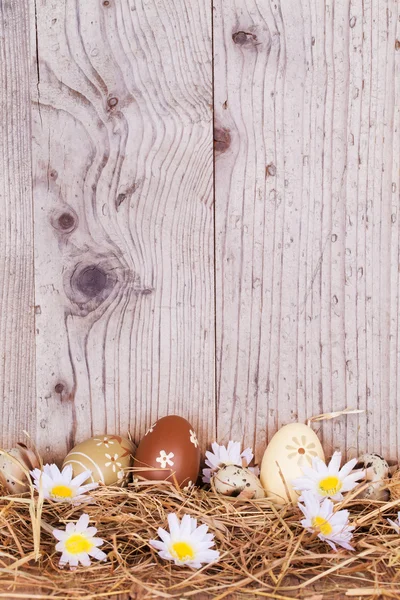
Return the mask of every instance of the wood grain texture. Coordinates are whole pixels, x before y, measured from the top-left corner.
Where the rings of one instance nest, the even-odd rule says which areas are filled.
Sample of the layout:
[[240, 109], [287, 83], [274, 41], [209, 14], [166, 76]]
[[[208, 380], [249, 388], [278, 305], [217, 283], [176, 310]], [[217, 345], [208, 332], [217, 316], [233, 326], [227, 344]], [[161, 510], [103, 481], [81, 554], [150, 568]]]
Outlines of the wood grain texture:
[[68, 0], [64, 2], [37, 2], [35, 15], [38, 71], [34, 115], [34, 183], [36, 254], [35, 264], [37, 316], [37, 373], [39, 404], [38, 417], [39, 444], [47, 457], [62, 457], [75, 442], [102, 432], [130, 432], [136, 441], [157, 417], [175, 413], [188, 417], [199, 432], [200, 440], [215, 436], [214, 361], [212, 72], [211, 9], [199, 1], [106, 0], [102, 1]]
[[34, 286], [32, 201], [30, 137], [29, 52], [29, 20], [28, 1], [22, 0], [18, 2], [0, 2], [0, 439], [3, 447], [9, 447], [18, 440], [24, 441], [23, 428], [35, 435], [35, 415], [36, 407], [34, 358], [35, 354], [34, 337]]
[[[216, 436], [220, 442], [233, 438], [255, 446], [259, 459], [269, 438], [284, 423], [347, 407], [363, 408], [366, 414], [320, 425], [320, 432], [327, 454], [337, 447], [353, 455], [368, 449], [396, 459], [400, 443], [399, 397], [400, 9], [397, 0], [284, 0], [214, 0], [212, 32], [211, 6], [198, 0], [67, 0], [63, 1], [0, 2], [1, 151], [0, 158], [0, 387], [2, 446], [11, 444], [28, 428], [47, 458], [61, 458], [75, 442], [100, 432], [131, 432], [136, 441], [155, 418], [174, 412], [187, 416], [198, 430], [203, 447]], [[212, 151], [213, 97], [215, 166]], [[28, 20], [30, 24], [31, 62], [29, 66]]]
[[351, 406], [366, 409], [364, 416], [343, 418], [322, 425], [320, 432], [327, 455], [336, 447], [353, 455], [368, 449], [395, 460], [399, 450], [399, 251], [400, 37], [399, 4], [394, 0], [371, 2], [340, 0], [266, 1], [254, 0], [214, 1], [216, 161], [215, 170], [216, 227], [217, 427], [219, 440], [238, 439], [254, 445], [259, 459], [270, 436], [283, 424]]

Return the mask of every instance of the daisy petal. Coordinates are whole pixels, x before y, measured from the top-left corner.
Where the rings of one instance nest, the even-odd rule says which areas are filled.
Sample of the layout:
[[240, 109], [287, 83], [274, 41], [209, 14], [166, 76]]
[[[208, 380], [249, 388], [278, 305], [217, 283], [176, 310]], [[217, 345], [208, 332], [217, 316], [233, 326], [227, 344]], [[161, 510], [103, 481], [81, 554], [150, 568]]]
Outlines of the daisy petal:
[[338, 472], [340, 468], [341, 460], [341, 452], [335, 451], [332, 457], [328, 466], [328, 473], [330, 474], [334, 474]]
[[83, 554], [79, 555], [79, 560], [83, 566], [88, 567], [91, 565], [91, 561], [88, 554], [86, 553], [81, 553]]
[[75, 528], [77, 532], [83, 532], [87, 527], [89, 523], [89, 516], [87, 513], [83, 513], [80, 517], [76, 524], [76, 528]]
[[[92, 476], [92, 471], [88, 470], [87, 470], [83, 472], [74, 477], [71, 483], [78, 488], [88, 479]], [[72, 473], [72, 469], [71, 467], [71, 471]]]
[[106, 560], [107, 558], [107, 554], [97, 548], [94, 548], [88, 552], [88, 554], [97, 560], [102, 561]]
[[67, 464], [63, 469], [61, 474], [63, 479], [67, 482], [70, 483], [71, 483], [73, 472], [72, 466], [69, 464]]

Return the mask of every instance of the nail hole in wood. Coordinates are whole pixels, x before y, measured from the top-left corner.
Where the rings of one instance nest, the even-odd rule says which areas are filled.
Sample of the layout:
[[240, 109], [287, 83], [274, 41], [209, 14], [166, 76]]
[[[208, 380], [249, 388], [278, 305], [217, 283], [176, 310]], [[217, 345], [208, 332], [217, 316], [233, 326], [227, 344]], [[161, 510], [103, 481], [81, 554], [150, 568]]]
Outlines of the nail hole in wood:
[[57, 383], [55, 386], [55, 391], [57, 394], [61, 394], [62, 393], [64, 389], [64, 385], [61, 383]]

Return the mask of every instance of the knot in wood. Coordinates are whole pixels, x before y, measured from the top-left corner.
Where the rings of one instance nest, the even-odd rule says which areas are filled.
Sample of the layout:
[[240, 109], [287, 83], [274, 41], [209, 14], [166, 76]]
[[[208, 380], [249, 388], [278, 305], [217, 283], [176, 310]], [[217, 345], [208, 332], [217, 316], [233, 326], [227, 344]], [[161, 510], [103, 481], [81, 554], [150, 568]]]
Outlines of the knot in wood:
[[121, 282], [123, 278], [123, 272], [119, 264], [114, 261], [112, 257], [108, 258], [93, 255], [89, 260], [85, 259], [73, 265], [64, 271], [63, 280], [65, 293], [73, 305], [71, 309], [72, 314], [77, 314], [84, 316], [97, 309], [108, 297], [121, 278]]
[[71, 213], [66, 212], [62, 213], [58, 219], [59, 228], [65, 231], [70, 231], [74, 229], [75, 225], [75, 221], [74, 217]]
[[78, 224], [78, 217], [74, 209], [64, 202], [63, 204], [55, 209], [50, 213], [50, 221], [53, 228], [56, 229], [59, 234], [68, 234], [75, 230]]
[[225, 128], [216, 127], [214, 130], [214, 147], [215, 151], [221, 153], [226, 151], [230, 147], [231, 143], [231, 135], [229, 130]]
[[77, 289], [88, 298], [92, 299], [101, 294], [107, 286], [107, 274], [100, 268], [94, 265], [90, 265], [79, 272], [76, 278], [75, 284]]
[[113, 96], [108, 99], [108, 105], [110, 109], [111, 109], [115, 108], [118, 104], [119, 101], [118, 98]]
[[257, 37], [256, 35], [249, 32], [241, 31], [237, 31], [239, 32], [235, 32], [232, 36], [233, 42], [238, 45], [243, 46], [247, 44], [253, 44], [257, 43]]

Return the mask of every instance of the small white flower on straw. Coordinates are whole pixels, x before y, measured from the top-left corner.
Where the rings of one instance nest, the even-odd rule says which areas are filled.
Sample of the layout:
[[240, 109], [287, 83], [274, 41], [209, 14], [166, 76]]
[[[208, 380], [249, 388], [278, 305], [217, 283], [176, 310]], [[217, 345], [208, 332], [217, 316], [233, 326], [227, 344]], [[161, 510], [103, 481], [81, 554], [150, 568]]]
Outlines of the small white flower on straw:
[[90, 470], [84, 472], [72, 479], [73, 471], [71, 465], [66, 465], [62, 471], [54, 464], [47, 464], [43, 466], [43, 471], [37, 468], [30, 472], [34, 480], [34, 486], [38, 492], [41, 490], [44, 498], [58, 502], [69, 502], [77, 504], [89, 498], [82, 495], [98, 487], [97, 483], [82, 485], [92, 474]]
[[[240, 442], [229, 441], [228, 446], [226, 447], [215, 442], [212, 443], [212, 448], [213, 452], [208, 451], [205, 453], [206, 457], [205, 464], [210, 468], [203, 468], [203, 483], [210, 483], [211, 476], [222, 466], [229, 465], [233, 465], [247, 467], [250, 463], [254, 456], [251, 448], [246, 448], [242, 453]], [[259, 469], [256, 467], [252, 467], [248, 469], [256, 475], [259, 475]]]
[[204, 524], [197, 527], [197, 520], [186, 514], [183, 517], [181, 523], [175, 512], [168, 515], [169, 532], [161, 528], [158, 528], [158, 535], [162, 541], [156, 540], [150, 540], [150, 545], [159, 551], [159, 556], [164, 559], [174, 561], [176, 565], [186, 565], [195, 569], [199, 568], [204, 564], [215, 562], [219, 559], [220, 554], [218, 551], [209, 549], [215, 544], [213, 534], [208, 533], [208, 526]]
[[96, 538], [97, 528], [93, 527], [88, 527], [89, 521], [89, 515], [84, 512], [76, 523], [68, 523], [65, 530], [54, 529], [53, 534], [56, 539], [59, 540], [55, 547], [56, 551], [62, 553], [59, 563], [60, 567], [69, 564], [71, 570], [76, 568], [80, 563], [86, 567], [91, 565], [90, 557], [94, 558], [101, 561], [107, 560], [107, 555], [98, 548], [105, 542], [100, 538]]
[[398, 513], [398, 518], [394, 521], [388, 518], [387, 520], [389, 523], [395, 530], [397, 534], [400, 534], [400, 510]]
[[[358, 459], [353, 459], [348, 462], [340, 469], [341, 457], [341, 452], [335, 452], [332, 457], [328, 466], [318, 457], [313, 458], [312, 463], [312, 468], [308, 467], [303, 467], [303, 477], [296, 478], [291, 482], [295, 490], [303, 492], [307, 490], [313, 491], [320, 499], [325, 498], [329, 498], [338, 501], [343, 499], [343, 492], [347, 492], [355, 488], [359, 480], [363, 478], [366, 473], [362, 470], [352, 471]], [[303, 496], [299, 498], [302, 500]]]
[[303, 494], [303, 500], [304, 504], [298, 503], [299, 508], [303, 513], [306, 518], [301, 521], [301, 525], [310, 532], [318, 534], [318, 538], [327, 543], [336, 551], [336, 544], [350, 550], [354, 549], [349, 543], [352, 538], [354, 527], [349, 525], [349, 511], [345, 510], [340, 510], [334, 513], [333, 510], [334, 505], [332, 501], [328, 499], [324, 499], [321, 504], [318, 497], [311, 491], [305, 491]]

